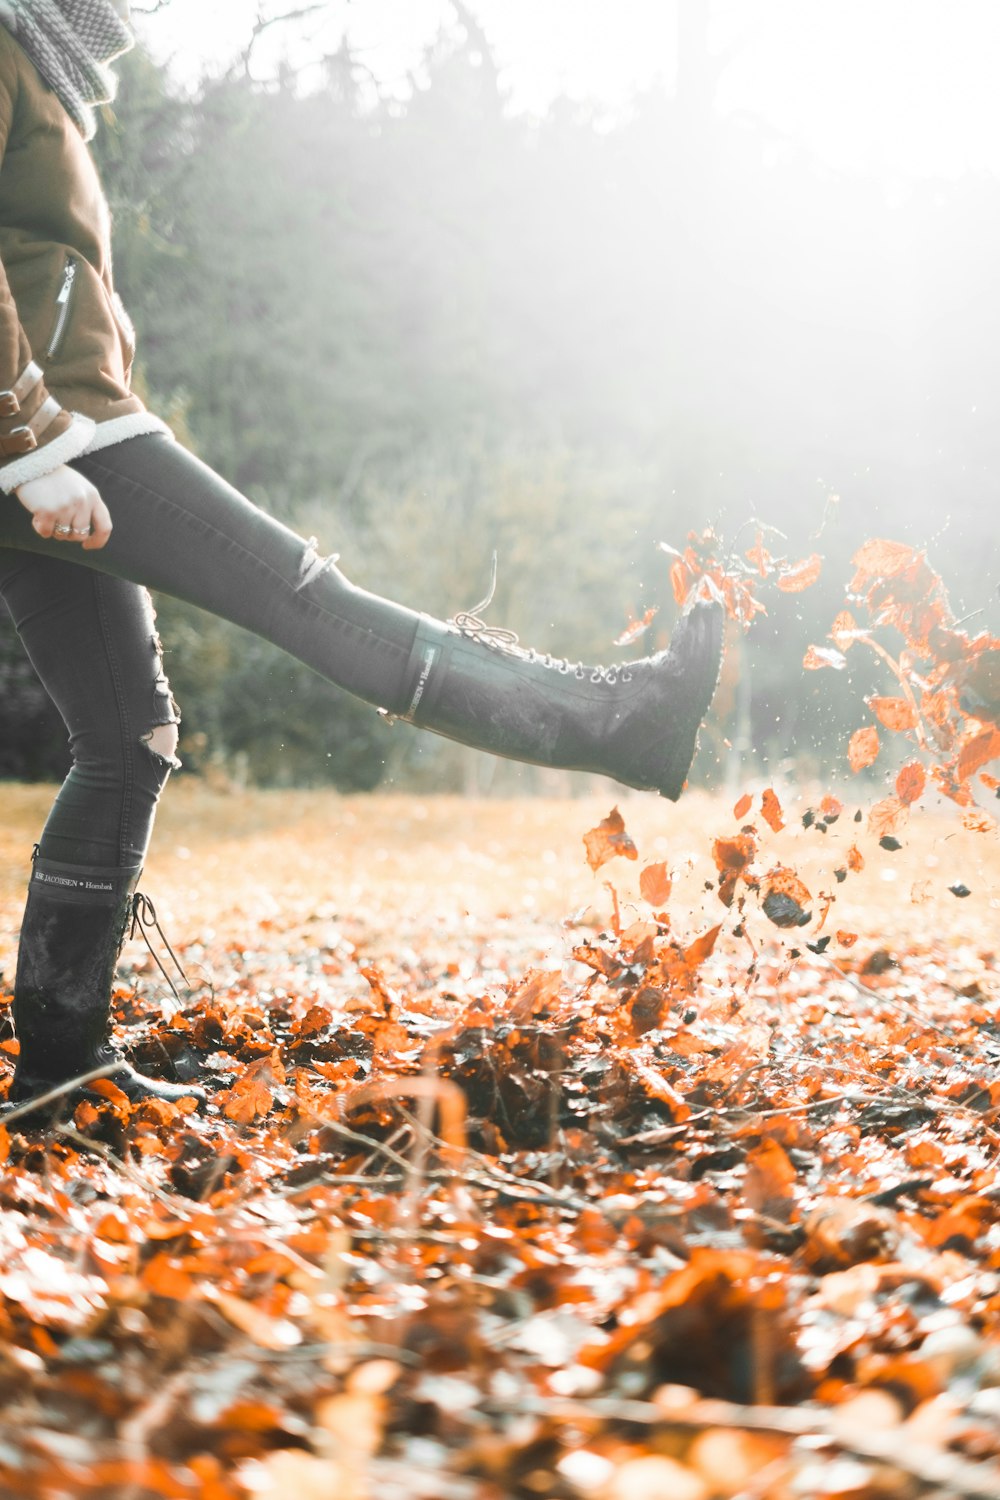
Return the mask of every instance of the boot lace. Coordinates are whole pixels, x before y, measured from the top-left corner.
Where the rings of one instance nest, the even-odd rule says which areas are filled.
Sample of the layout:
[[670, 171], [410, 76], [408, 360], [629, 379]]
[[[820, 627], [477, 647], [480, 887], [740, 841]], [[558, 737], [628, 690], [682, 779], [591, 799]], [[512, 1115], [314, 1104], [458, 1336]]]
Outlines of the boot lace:
[[448, 620], [465, 637], [478, 642], [493, 650], [516, 656], [532, 665], [539, 665], [566, 675], [574, 675], [580, 682], [588, 678], [593, 684], [601, 683], [612, 686], [618, 682], [628, 683], [634, 675], [627, 664], [618, 664], [589, 668], [581, 661], [574, 662], [529, 648], [521, 647], [518, 634], [513, 630], [487, 623], [482, 617], [493, 601], [497, 579], [497, 553], [493, 551], [490, 586], [485, 598], [468, 610], [458, 612]]
[[170, 974], [164, 965], [149, 936], [150, 929], [157, 933], [184, 984], [190, 988], [190, 983], [183, 967], [159, 923], [153, 901], [144, 893], [136, 891], [132, 899], [130, 938], [142, 937], [153, 959], [170, 989], [178, 1008], [183, 1004], [182, 998]]

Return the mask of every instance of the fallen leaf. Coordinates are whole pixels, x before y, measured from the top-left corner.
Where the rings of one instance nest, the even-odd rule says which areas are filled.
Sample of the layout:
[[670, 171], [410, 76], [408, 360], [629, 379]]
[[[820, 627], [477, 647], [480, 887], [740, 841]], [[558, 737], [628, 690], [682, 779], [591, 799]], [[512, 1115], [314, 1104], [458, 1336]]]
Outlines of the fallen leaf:
[[645, 634], [658, 612], [658, 606], [650, 606], [639, 620], [631, 620], [623, 632], [614, 640], [613, 644], [620, 647], [630, 645]]
[[786, 593], [797, 593], [805, 590], [817, 581], [822, 568], [822, 558], [814, 552], [808, 557], [791, 566], [777, 580], [777, 587]]
[[846, 653], [855, 642], [860, 633], [854, 616], [848, 611], [843, 610], [835, 618], [831, 628], [830, 635], [839, 651]]
[[762, 579], [767, 577], [772, 559], [770, 552], [763, 546], [763, 532], [758, 532], [753, 546], [744, 553], [746, 558], [757, 570], [759, 575]]
[[895, 784], [896, 792], [901, 802], [908, 805], [917, 801], [923, 793], [926, 782], [926, 773], [922, 764], [918, 762], [910, 762], [901, 769], [897, 776]]
[[878, 733], [873, 725], [855, 731], [850, 738], [848, 749], [848, 759], [852, 771], [857, 772], [870, 766], [879, 754], [880, 745]]
[[868, 820], [868, 828], [873, 837], [880, 840], [897, 834], [906, 824], [909, 814], [908, 806], [895, 796], [890, 796], [874, 804], [869, 811]]
[[831, 668], [835, 670], [843, 670], [846, 666], [846, 657], [838, 649], [821, 647], [810, 645], [807, 650], [803, 659], [803, 669], [808, 670], [819, 670], [825, 668]]
[[805, 909], [812, 899], [806, 886], [791, 867], [778, 866], [769, 871], [762, 886], [762, 904], [765, 914], [774, 925], [784, 929], [805, 926], [811, 919], [813, 914]]
[[747, 1155], [747, 1168], [742, 1191], [743, 1200], [753, 1211], [773, 1217], [779, 1215], [781, 1207], [794, 1201], [794, 1189], [797, 1178], [796, 1170], [783, 1147], [778, 1141], [768, 1138], [750, 1149]]
[[644, 900], [655, 908], [660, 909], [666, 906], [670, 896], [672, 885], [671, 877], [666, 863], [658, 863], [644, 867], [640, 874], [639, 884], [640, 892]]
[[244, 1333], [259, 1347], [277, 1351], [295, 1347], [303, 1341], [301, 1331], [289, 1319], [277, 1319], [260, 1310], [252, 1301], [237, 1297], [208, 1283], [203, 1289], [203, 1294], [216, 1305], [230, 1323]]
[[583, 838], [587, 861], [591, 869], [595, 871], [613, 857], [622, 857], [635, 861], [638, 857], [637, 848], [626, 831], [619, 809], [615, 807], [601, 823], [586, 833]]
[[773, 789], [769, 788], [763, 792], [761, 802], [761, 813], [764, 819], [774, 832], [779, 832], [785, 825], [783, 820], [781, 806], [778, 798]]
[[967, 779], [982, 767], [1000, 755], [1000, 729], [987, 729], [977, 734], [963, 746], [959, 753], [956, 771], [959, 780]]
[[907, 545], [884, 539], [873, 539], [864, 543], [851, 559], [856, 572], [850, 586], [852, 593], [861, 593], [869, 586], [872, 580], [892, 577], [903, 571], [917, 556], [915, 550]]
[[913, 706], [907, 699], [899, 697], [885, 697], [874, 696], [867, 698], [868, 705], [883, 726], [893, 731], [901, 732], [913, 729], [917, 722], [917, 716]]
[[693, 972], [713, 953], [721, 928], [721, 924], [717, 924], [691, 943], [684, 951], [684, 962], [689, 971]]
[[894, 1217], [884, 1209], [846, 1197], [822, 1197], [807, 1215], [803, 1225], [806, 1241], [803, 1254], [808, 1264], [821, 1271], [829, 1271], [854, 1265], [892, 1252], [899, 1239]]

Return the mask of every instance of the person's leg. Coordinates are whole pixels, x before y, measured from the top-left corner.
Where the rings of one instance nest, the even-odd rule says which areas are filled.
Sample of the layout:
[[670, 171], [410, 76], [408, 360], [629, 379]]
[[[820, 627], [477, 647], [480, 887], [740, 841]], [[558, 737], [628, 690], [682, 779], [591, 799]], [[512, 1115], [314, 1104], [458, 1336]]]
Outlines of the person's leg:
[[[81, 566], [125, 577], [186, 600], [237, 623], [280, 646], [331, 681], [392, 714], [477, 748], [536, 764], [593, 771], [676, 799], [682, 788], [695, 747], [697, 731], [715, 688], [721, 650], [721, 610], [715, 605], [701, 604], [681, 620], [668, 653], [620, 668], [584, 668], [519, 649], [507, 636], [471, 620], [446, 625], [357, 588], [336, 568], [336, 558], [320, 558], [313, 547], [251, 504], [184, 449], [162, 436], [132, 439], [74, 464], [101, 490], [115, 527], [105, 549], [75, 553]], [[51, 554], [66, 545], [36, 537], [26, 511], [0, 507], [0, 543]]]
[[123, 1063], [109, 1042], [111, 995], [115, 966], [132, 910], [132, 898], [150, 836], [157, 802], [175, 758], [178, 716], [162, 668], [149, 595], [136, 584], [74, 566], [67, 558], [0, 549], [0, 589], [29, 657], [67, 725], [73, 763], [44, 828], [35, 854], [19, 945], [13, 1011], [20, 1052], [10, 1097], [15, 1102], [33, 1099], [54, 1086], [99, 1067], [133, 1097], [180, 1098], [193, 1090], [143, 1078]]
[[141, 867], [147, 850], [158, 800], [176, 759], [178, 715], [163, 668], [151, 601], [145, 587], [77, 566], [69, 555], [36, 555], [0, 548], [0, 590], [25, 650], [66, 725], [73, 763], [38, 841], [42, 858], [76, 864], [115, 867]]

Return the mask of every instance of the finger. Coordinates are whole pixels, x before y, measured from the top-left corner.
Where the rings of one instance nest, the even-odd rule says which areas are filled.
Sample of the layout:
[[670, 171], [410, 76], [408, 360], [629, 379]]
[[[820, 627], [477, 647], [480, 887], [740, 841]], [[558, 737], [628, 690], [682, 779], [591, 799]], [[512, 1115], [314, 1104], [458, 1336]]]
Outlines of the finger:
[[102, 498], [95, 492], [96, 498], [93, 504], [90, 517], [91, 533], [87, 539], [83, 540], [82, 545], [85, 550], [95, 550], [105, 546], [111, 534], [113, 525], [110, 514]]
[[59, 519], [59, 512], [51, 511], [39, 511], [32, 516], [32, 524], [33, 528], [39, 536], [48, 539], [53, 536], [54, 529]]
[[92, 535], [92, 513], [97, 496], [95, 492], [90, 492], [84, 498], [77, 502], [72, 511], [71, 523], [71, 533], [65, 539], [75, 544], [82, 544]]
[[75, 507], [68, 505], [49, 513], [52, 518], [52, 524], [49, 534], [54, 541], [61, 543], [73, 542], [73, 518]]

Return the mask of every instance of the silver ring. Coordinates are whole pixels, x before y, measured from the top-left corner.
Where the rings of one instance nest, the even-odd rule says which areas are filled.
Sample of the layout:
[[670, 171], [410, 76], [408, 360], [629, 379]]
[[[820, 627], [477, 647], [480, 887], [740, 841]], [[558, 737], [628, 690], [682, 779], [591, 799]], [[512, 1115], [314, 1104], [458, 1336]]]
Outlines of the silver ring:
[[70, 534], [81, 537], [89, 537], [91, 534], [91, 529], [89, 528], [71, 528]]
[[73, 534], [73, 529], [71, 526], [61, 525], [56, 525], [54, 528], [54, 535], [69, 535]]

